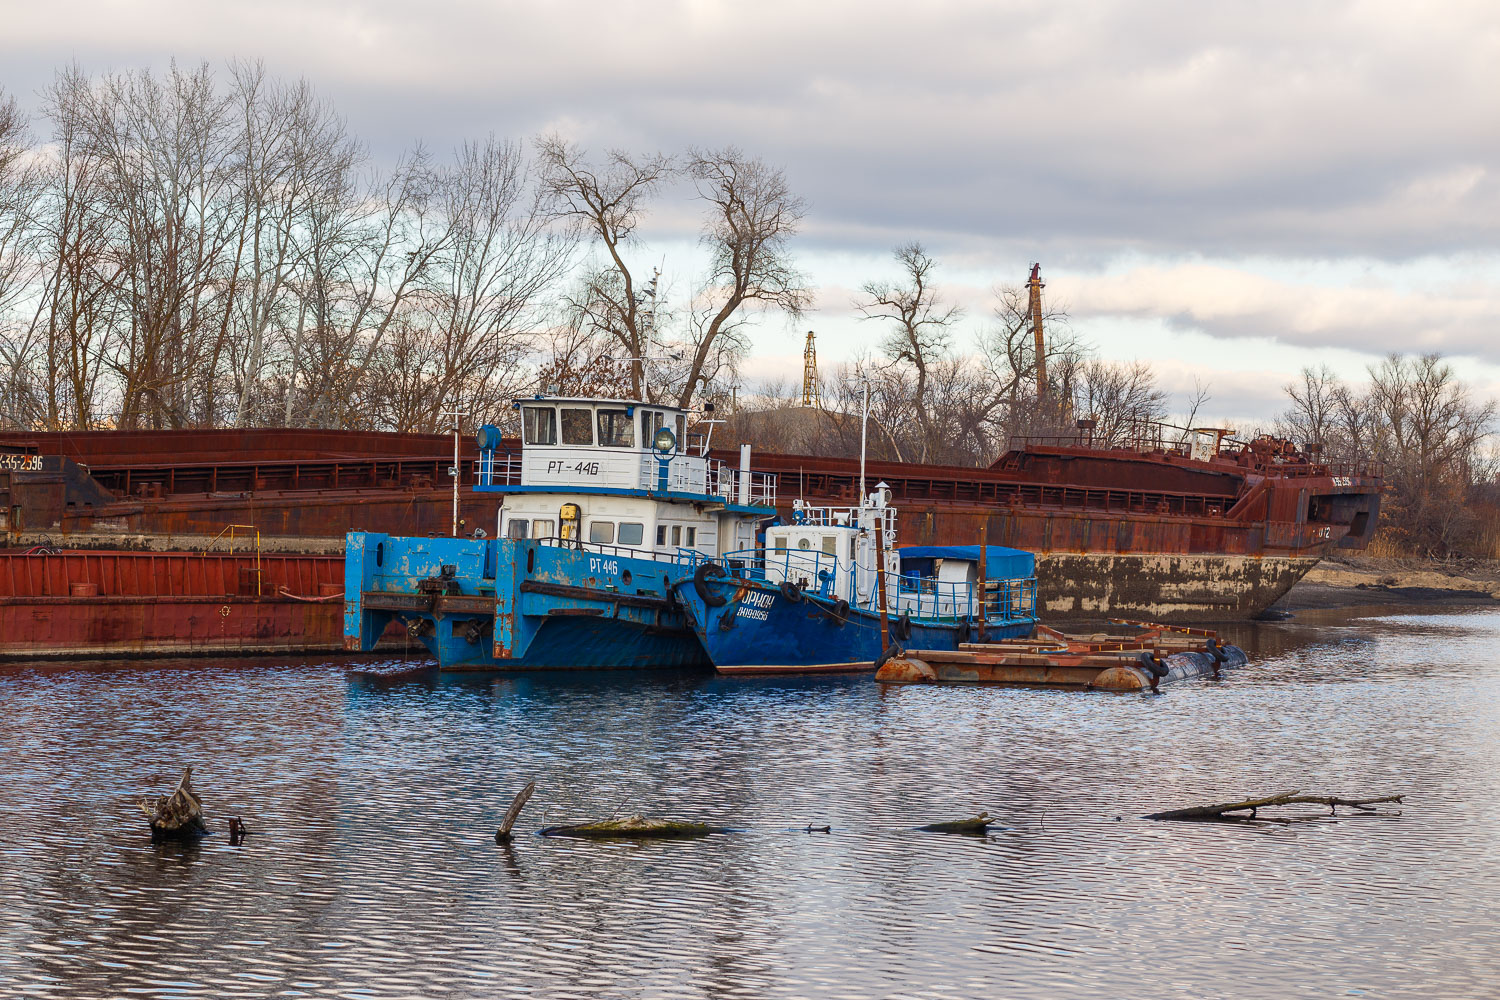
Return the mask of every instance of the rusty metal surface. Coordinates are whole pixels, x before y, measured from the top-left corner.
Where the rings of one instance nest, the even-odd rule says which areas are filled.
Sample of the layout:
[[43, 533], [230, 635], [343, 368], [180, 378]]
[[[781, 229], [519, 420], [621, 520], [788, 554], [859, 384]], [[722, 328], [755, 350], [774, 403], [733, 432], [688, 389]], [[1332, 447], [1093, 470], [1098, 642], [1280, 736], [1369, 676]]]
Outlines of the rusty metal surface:
[[97, 551], [73, 551], [55, 554], [21, 554], [0, 552], [0, 599], [70, 598], [74, 584], [94, 587], [100, 598], [218, 597], [228, 595], [273, 597], [284, 591], [303, 597], [316, 598], [328, 596], [327, 589], [336, 585], [342, 591], [344, 564], [343, 556], [192, 553], [152, 553]]

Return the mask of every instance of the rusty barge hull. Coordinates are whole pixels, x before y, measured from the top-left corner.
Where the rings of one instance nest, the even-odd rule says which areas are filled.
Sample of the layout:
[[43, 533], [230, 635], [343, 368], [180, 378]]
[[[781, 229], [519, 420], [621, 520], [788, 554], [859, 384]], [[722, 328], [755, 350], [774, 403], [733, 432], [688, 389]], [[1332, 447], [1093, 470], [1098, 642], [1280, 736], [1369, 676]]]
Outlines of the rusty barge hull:
[[[904, 544], [996, 544], [1036, 554], [1040, 606], [1049, 618], [1075, 618], [1122, 614], [1174, 621], [1215, 621], [1255, 616], [1283, 595], [1318, 559], [1336, 549], [1357, 550], [1367, 545], [1377, 526], [1380, 481], [1372, 469], [1342, 469], [1253, 445], [1201, 459], [1170, 448], [1097, 448], [1083, 440], [1023, 441], [988, 469], [870, 462], [866, 486], [882, 480], [891, 486]], [[164, 548], [210, 539], [228, 524], [255, 524], [275, 549], [331, 553], [351, 529], [415, 536], [450, 532], [452, 438], [444, 436], [251, 430], [0, 435], [0, 448], [12, 450], [11, 469], [0, 468], [0, 531], [13, 546], [41, 541], [70, 546]], [[780, 497], [827, 503], [857, 502], [860, 466], [855, 460], [761, 453], [751, 467], [780, 476]], [[465, 440], [460, 463], [462, 533], [495, 530], [495, 501], [472, 492], [477, 451]]]
[[0, 554], [0, 660], [63, 658], [237, 655], [342, 651], [343, 556], [291, 556], [81, 551], [60, 553]]

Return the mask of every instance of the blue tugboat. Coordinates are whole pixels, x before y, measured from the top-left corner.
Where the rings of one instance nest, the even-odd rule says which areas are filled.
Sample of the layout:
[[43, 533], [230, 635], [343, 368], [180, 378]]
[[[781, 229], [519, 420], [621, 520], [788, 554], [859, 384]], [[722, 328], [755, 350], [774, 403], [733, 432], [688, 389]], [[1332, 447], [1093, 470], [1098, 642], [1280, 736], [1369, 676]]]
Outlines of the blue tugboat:
[[720, 673], [807, 673], [869, 670], [904, 648], [957, 650], [961, 644], [1027, 636], [1037, 622], [1034, 559], [1029, 552], [995, 546], [915, 547], [896, 550], [896, 511], [889, 506], [890, 492], [882, 482], [858, 509], [794, 506], [793, 523], [766, 528], [763, 548], [698, 559], [691, 575], [678, 581], [675, 589], [709, 658]]
[[742, 448], [739, 470], [684, 450], [689, 410], [637, 401], [539, 396], [515, 401], [521, 417], [523, 448], [519, 463], [497, 455], [500, 433], [490, 424], [481, 429], [478, 492], [494, 493], [499, 501], [494, 538], [425, 538], [352, 531], [346, 545], [345, 647], [368, 651], [394, 619], [425, 645], [444, 669], [585, 669], [708, 666], [709, 661], [672, 588], [702, 562], [755, 545], [755, 525], [774, 516], [775, 477], [749, 472], [749, 449]]

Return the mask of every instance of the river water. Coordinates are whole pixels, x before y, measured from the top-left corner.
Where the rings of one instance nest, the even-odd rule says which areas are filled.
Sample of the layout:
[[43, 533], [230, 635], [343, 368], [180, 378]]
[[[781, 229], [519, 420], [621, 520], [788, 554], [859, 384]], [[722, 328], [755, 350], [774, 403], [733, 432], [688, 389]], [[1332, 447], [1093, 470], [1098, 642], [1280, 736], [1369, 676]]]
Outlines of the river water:
[[[347, 663], [246, 661], [10, 666], [0, 677], [0, 996], [701, 997], [1480, 997], [1500, 995], [1500, 614], [1491, 609], [1416, 615], [1388, 608], [1233, 629], [1254, 662], [1220, 680], [1186, 682], [1156, 697], [1007, 689], [885, 688], [865, 679], [722, 680], [692, 675], [456, 676], [384, 681], [350, 677]], [[1248, 825], [1163, 823], [1138, 818], [1156, 809], [1294, 789], [1337, 795], [1406, 793], [1399, 815]], [[603, 844], [532, 836], [542, 824], [638, 812], [724, 824], [735, 831], [689, 842]], [[188, 763], [216, 834], [195, 847], [151, 845], [136, 799], [169, 790]], [[1002, 819], [986, 838], [920, 833], [909, 828], [984, 810]], [[531, 779], [539, 786], [508, 849], [492, 834], [513, 793]], [[235, 848], [222, 831], [238, 814], [255, 834]]]

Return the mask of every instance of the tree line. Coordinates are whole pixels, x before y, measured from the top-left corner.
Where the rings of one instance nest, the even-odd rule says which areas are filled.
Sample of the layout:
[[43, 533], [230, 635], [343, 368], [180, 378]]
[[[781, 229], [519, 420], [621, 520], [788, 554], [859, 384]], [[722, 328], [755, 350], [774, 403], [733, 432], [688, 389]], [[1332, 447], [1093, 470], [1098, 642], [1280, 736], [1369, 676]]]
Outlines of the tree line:
[[[254, 63], [235, 63], [219, 74], [208, 66], [92, 75], [73, 65], [56, 73], [32, 117], [0, 93], [0, 426], [59, 429], [269, 426], [436, 430], [454, 406], [474, 421], [507, 415], [509, 397], [536, 389], [621, 392], [654, 400], [732, 399], [757, 315], [767, 310], [795, 320], [814, 295], [793, 251], [806, 208], [778, 168], [737, 148], [692, 148], [679, 155], [591, 152], [550, 134], [526, 143], [489, 138], [466, 143], [445, 158], [414, 146], [393, 166], [381, 170], [335, 108], [303, 81], [279, 81]], [[869, 283], [852, 307], [879, 329], [880, 353], [832, 377], [828, 402], [845, 408], [869, 383], [876, 418], [895, 430], [885, 446], [911, 460], [976, 462], [992, 456], [1006, 435], [1039, 419], [1024, 291], [999, 288], [995, 322], [967, 351], [953, 343], [958, 309], [944, 304], [932, 279], [936, 265], [920, 244], [895, 251], [903, 280]], [[1056, 399], [1080, 395], [1088, 412], [1159, 416], [1164, 398], [1143, 366], [1113, 366], [1091, 359], [1054, 311]], [[655, 209], [680, 210], [683, 196], [697, 205], [702, 273], [664, 275], [639, 263], [648, 251], [641, 232]]]
[[1298, 380], [1284, 387], [1291, 404], [1278, 422], [1278, 434], [1312, 445], [1320, 458], [1338, 467], [1379, 469], [1386, 483], [1382, 504], [1382, 540], [1392, 552], [1433, 557], [1460, 555], [1496, 556], [1500, 538], [1500, 492], [1496, 488], [1500, 464], [1492, 450], [1486, 450], [1496, 419], [1496, 402], [1477, 399], [1449, 362], [1436, 352], [1414, 356], [1392, 354], [1370, 368], [1364, 384], [1347, 384], [1326, 366], [1304, 368]]

